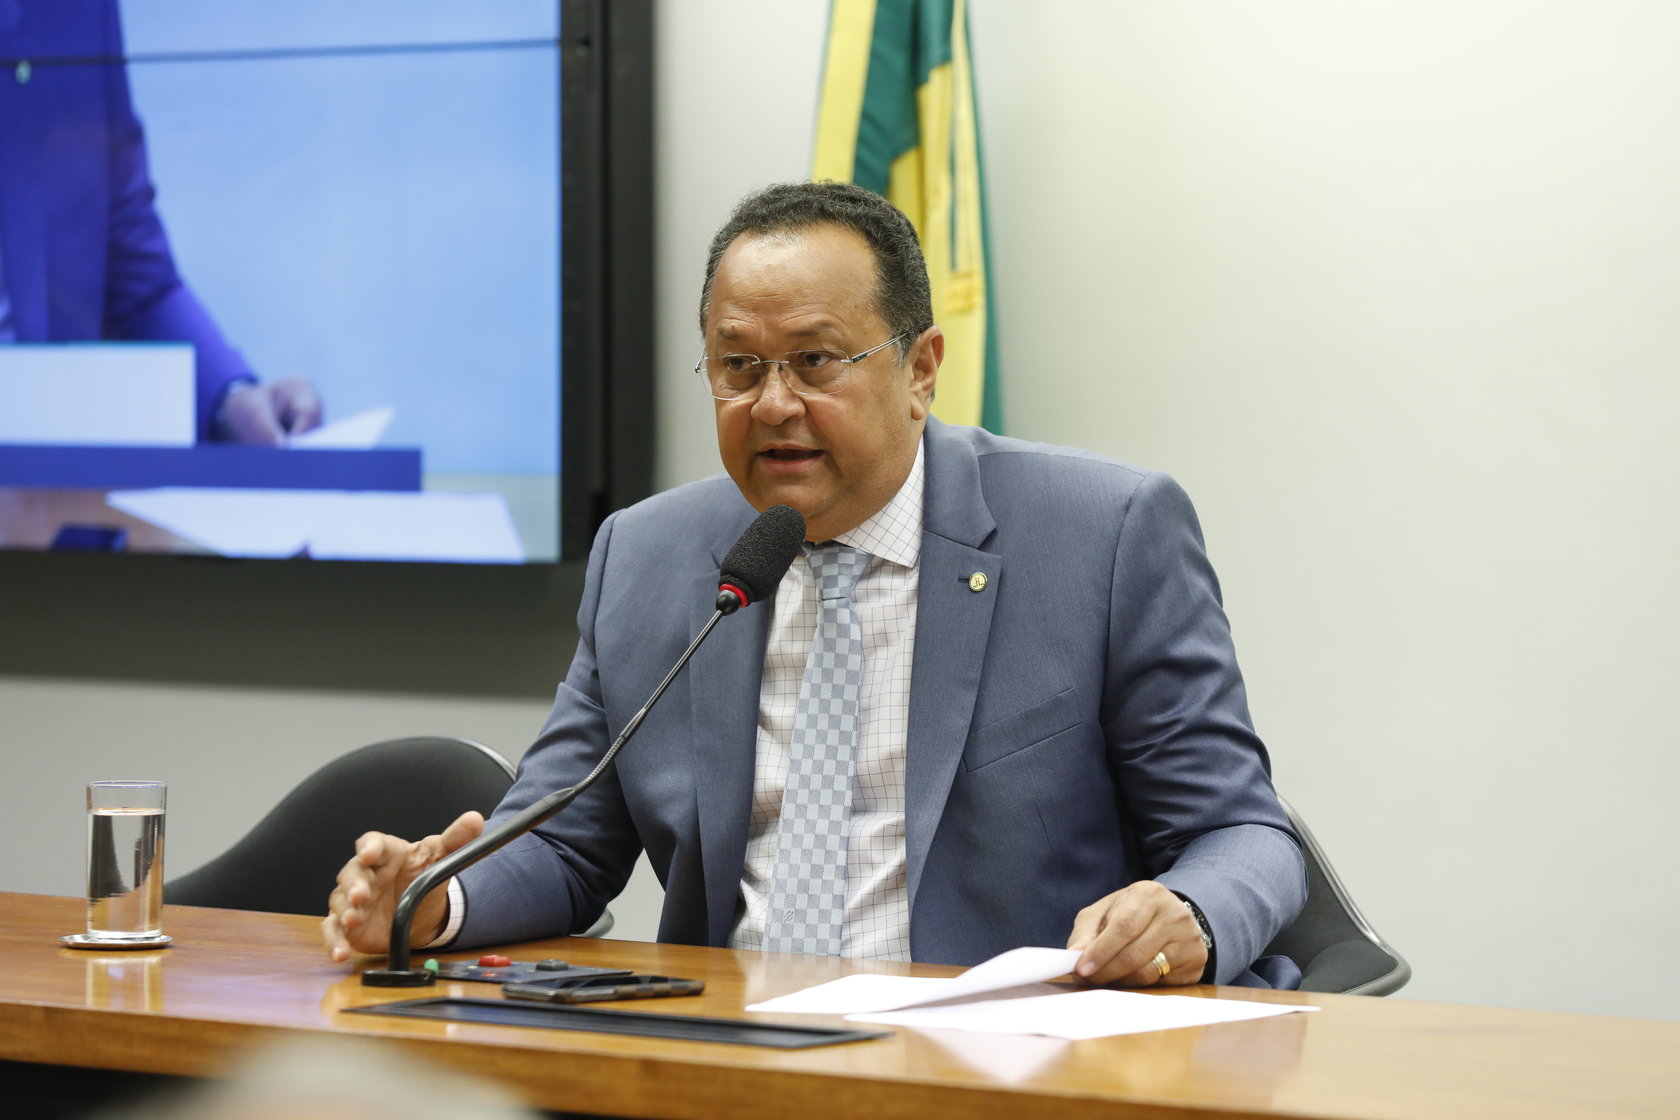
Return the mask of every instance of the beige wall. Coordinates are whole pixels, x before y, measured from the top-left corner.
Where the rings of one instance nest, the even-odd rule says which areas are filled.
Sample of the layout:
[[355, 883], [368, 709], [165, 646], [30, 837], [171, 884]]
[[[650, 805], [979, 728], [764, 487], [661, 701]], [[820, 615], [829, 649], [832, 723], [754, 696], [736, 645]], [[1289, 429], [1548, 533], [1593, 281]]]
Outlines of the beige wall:
[[976, 10], [1011, 430], [1090, 447], [1175, 472], [1197, 500], [1224, 583], [1259, 727], [1272, 746], [1278, 782], [1314, 826], [1373, 919], [1417, 967], [1410, 997], [1680, 1017], [1680, 978], [1655, 965], [1680, 922], [1673, 797], [1680, 775], [1676, 708], [1680, 479], [1673, 462], [1680, 293], [1680, 76], [1671, 63], [1680, 6], [1624, 0], [1011, 4], [981, 0]]
[[[1311, 822], [1372, 919], [1416, 966], [1410, 998], [1680, 1018], [1680, 979], [1661, 965], [1680, 920], [1671, 794], [1680, 781], [1675, 689], [1680, 478], [1668, 460], [1680, 348], [1679, 73], [1671, 64], [1680, 8], [1657, 0], [1277, 0], [1269, 3], [973, 0], [1010, 432], [1094, 449], [1174, 472], [1197, 499], [1279, 784]], [[463, 732], [519, 754], [546, 703], [9, 680], [0, 680], [0, 744], [8, 761], [0, 844], [28, 855], [0, 873], [0, 888], [78, 891], [80, 783], [93, 767], [158, 759], [176, 784], [170, 855], [203, 858], [237, 835], [240, 804], [265, 805], [322, 759], [364, 740], [424, 729]], [[817, 0], [669, 0], [661, 8], [658, 224], [659, 481], [670, 485], [716, 469], [707, 400], [692, 386], [694, 298], [708, 234], [742, 191], [805, 171], [825, 3]], [[655, 893], [642, 881], [616, 906], [625, 932], [650, 937]], [[192, 836], [183, 782], [207, 808]]]

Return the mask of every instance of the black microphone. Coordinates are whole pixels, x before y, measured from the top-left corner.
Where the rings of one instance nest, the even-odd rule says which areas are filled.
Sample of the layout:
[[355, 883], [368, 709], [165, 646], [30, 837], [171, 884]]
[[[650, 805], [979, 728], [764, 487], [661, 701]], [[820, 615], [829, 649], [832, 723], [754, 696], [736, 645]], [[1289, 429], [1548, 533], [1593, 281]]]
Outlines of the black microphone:
[[733, 546], [722, 562], [717, 609], [726, 615], [770, 595], [799, 553], [806, 533], [805, 519], [798, 511], [787, 505], [777, 505], [765, 510]]
[[721, 618], [771, 594], [799, 552], [805, 531], [805, 520], [796, 510], [784, 505], [768, 509], [751, 524], [728, 553], [720, 571], [720, 591], [715, 612], [641, 708], [633, 716], [593, 770], [575, 786], [556, 791], [424, 869], [406, 888], [394, 909], [387, 953], [387, 968], [364, 970], [363, 985], [393, 987], [425, 986], [435, 983], [435, 971], [411, 968], [410, 934], [413, 914], [421, 899], [439, 884], [557, 814], [594, 783], [636, 731], [654, 705]]

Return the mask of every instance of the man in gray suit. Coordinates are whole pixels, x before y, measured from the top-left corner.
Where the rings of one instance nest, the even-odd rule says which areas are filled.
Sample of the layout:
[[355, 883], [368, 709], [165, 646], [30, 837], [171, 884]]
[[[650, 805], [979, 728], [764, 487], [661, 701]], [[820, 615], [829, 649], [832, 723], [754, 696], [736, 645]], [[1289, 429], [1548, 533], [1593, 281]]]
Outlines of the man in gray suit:
[[[777, 839], [806, 831], [800, 722], [820, 637], [817, 553], [849, 545], [862, 571], [850, 595], [862, 668], [845, 765], [850, 768], [832, 939], [816, 951], [968, 965], [1015, 946], [1065, 943], [1082, 951], [1075, 971], [1093, 982], [1141, 986], [1211, 981], [1293, 986], [1300, 973], [1284, 958], [1256, 959], [1305, 901], [1303, 858], [1270, 784], [1266, 750], [1253, 732], [1218, 590], [1188, 497], [1169, 477], [1104, 458], [943, 425], [927, 415], [946, 341], [932, 319], [925, 266], [911, 224], [886, 201], [854, 185], [781, 184], [746, 198], [714, 240], [700, 305], [705, 354], [696, 369], [714, 399], [723, 475], [660, 494], [608, 518], [593, 547], [579, 616], [580, 644], [548, 722], [492, 822], [587, 774], [711, 613], [722, 556], [760, 510], [786, 503], [806, 517], [811, 565], [796, 560], [771, 599], [721, 624], [602, 780], [559, 816], [433, 891], [417, 911], [414, 939], [441, 947], [508, 942], [585, 929], [621, 889], [644, 849], [665, 888], [660, 940], [753, 949], [785, 947], [784, 924], [805, 917], [776, 900], [789, 875]], [[485, 823], [474, 812], [415, 844], [375, 832], [361, 838], [332, 895], [322, 935], [334, 959], [383, 950], [394, 899], [419, 870], [478, 835]]]

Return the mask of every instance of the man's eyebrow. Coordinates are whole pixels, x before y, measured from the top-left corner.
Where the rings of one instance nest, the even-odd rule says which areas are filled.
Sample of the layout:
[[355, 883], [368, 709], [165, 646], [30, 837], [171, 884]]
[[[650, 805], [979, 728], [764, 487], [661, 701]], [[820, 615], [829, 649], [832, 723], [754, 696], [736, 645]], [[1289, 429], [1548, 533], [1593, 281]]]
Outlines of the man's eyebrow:
[[[812, 325], [791, 330], [784, 332], [796, 338], [807, 339], [821, 338], [841, 330], [838, 324], [830, 321], [824, 321]], [[714, 333], [718, 341], [733, 341], [743, 337], [750, 332], [719, 326]]]
[[790, 332], [797, 337], [815, 337], [833, 333], [841, 329], [837, 323], [824, 320]]

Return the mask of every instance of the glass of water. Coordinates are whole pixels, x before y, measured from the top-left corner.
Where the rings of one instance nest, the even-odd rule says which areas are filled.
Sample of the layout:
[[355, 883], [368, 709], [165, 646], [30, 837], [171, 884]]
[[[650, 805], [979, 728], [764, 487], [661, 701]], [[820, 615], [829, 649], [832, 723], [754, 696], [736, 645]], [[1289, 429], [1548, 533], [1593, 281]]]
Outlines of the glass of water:
[[87, 783], [88, 850], [87, 867], [87, 940], [105, 942], [154, 942], [163, 939], [161, 917], [164, 871], [165, 782], [144, 780], [100, 780]]

